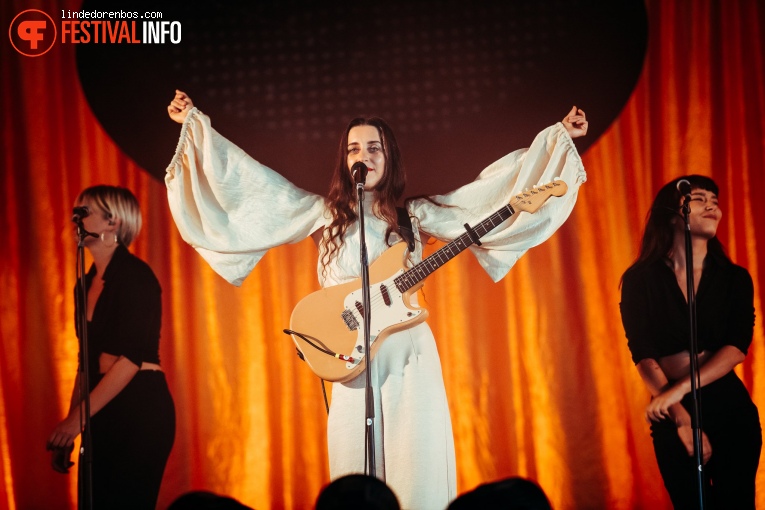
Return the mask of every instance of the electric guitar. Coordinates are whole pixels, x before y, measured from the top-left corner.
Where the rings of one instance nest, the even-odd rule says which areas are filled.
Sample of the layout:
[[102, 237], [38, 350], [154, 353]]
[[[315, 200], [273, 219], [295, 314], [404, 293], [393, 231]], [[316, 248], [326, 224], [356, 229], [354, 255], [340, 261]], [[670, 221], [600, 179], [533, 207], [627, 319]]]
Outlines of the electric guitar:
[[[375, 355], [386, 337], [395, 332], [409, 328], [424, 321], [428, 315], [428, 310], [411, 305], [411, 296], [423, 286], [425, 278], [474, 243], [480, 245], [480, 239], [518, 211], [533, 213], [551, 196], [560, 197], [567, 192], [567, 184], [560, 179], [517, 194], [511, 202], [473, 228], [465, 223], [466, 233], [447, 244], [411, 268], [406, 267], [406, 243], [398, 243], [386, 250], [369, 268], [370, 294], [371, 311], [370, 332], [371, 357]], [[312, 293], [300, 301], [293, 310], [289, 330], [284, 331], [292, 336], [300, 355], [316, 375], [325, 380], [336, 382], [348, 381], [362, 372], [366, 364], [364, 352], [364, 313], [361, 280], [357, 279], [347, 283], [326, 288]]]

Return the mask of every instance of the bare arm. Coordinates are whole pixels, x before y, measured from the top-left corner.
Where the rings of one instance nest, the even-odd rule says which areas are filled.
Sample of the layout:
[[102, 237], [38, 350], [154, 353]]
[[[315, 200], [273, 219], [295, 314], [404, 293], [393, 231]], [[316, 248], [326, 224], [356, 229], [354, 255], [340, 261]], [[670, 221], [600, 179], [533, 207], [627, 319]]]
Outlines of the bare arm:
[[[65, 474], [69, 472], [69, 468], [75, 464], [71, 460], [71, 453], [74, 446], [73, 442], [70, 446], [62, 448], [54, 448], [49, 441], [45, 447], [52, 452], [51, 463], [52, 470]], [[70, 399], [70, 403], [68, 413], [72, 413], [75, 408], [77, 408], [81, 401], [81, 392], [80, 383], [81, 379], [79, 370], [76, 375]]]
[[[652, 359], [643, 359], [636, 366], [639, 373], [642, 379], [648, 388], [653, 398], [652, 401], [670, 387], [669, 381], [662, 369], [656, 360]], [[671, 418], [678, 426], [687, 424], [690, 425], [690, 416], [682, 405], [676, 403], [671, 405], [657, 418], [649, 417], [647, 413], [645, 417], [649, 420], [653, 419], [657, 421], [663, 418]]]
[[[670, 418], [676, 424], [678, 435], [685, 447], [689, 456], [694, 456], [693, 433], [691, 425], [691, 417], [684, 407], [678, 402], [669, 406], [660, 417], [655, 419], [650, 417], [647, 409], [646, 418], [650, 420], [658, 421], [662, 418]], [[650, 409], [657, 397], [670, 387], [669, 381], [657, 361], [653, 359], [643, 359], [637, 365], [638, 372], [654, 398], [647, 408]], [[706, 435], [702, 430], [702, 441], [703, 463], [706, 464], [712, 454], [712, 448]]]
[[[726, 345], [713, 354], [699, 370], [700, 382], [700, 388], [717, 380], [728, 373], [745, 359], [744, 353], [734, 346]], [[647, 417], [652, 420], [659, 420], [665, 416], [671, 406], [678, 404], [691, 389], [691, 380], [689, 374], [673, 384], [661, 390], [660, 394], [656, 395], [647, 408]]]
[[75, 379], [71, 397], [70, 400], [69, 413], [79, 404], [80, 400], [80, 372], [78, 371]]
[[[124, 357], [119, 357], [90, 394], [91, 410], [91, 417], [99, 411], [120, 392], [124, 389], [140, 368]], [[71, 445], [76, 437], [81, 433], [80, 424], [84, 417], [84, 403], [78, 403], [73, 406], [68, 415], [54, 430], [49, 437], [47, 442], [48, 448], [60, 448]]]

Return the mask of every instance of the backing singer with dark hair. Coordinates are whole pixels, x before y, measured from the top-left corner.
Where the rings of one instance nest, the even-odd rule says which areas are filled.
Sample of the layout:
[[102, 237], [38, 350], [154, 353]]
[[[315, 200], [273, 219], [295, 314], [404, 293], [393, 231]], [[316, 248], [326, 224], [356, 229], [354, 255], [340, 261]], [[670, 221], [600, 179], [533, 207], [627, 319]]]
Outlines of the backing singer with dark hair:
[[727, 257], [716, 235], [722, 213], [718, 201], [718, 187], [709, 177], [692, 175], [671, 181], [660, 189], [650, 210], [637, 261], [623, 274], [621, 309], [622, 319], [633, 361], [653, 397], [645, 412], [650, 422], [655, 453], [663, 480], [675, 508], [696, 508], [698, 503], [697, 472], [691, 425], [690, 365], [684, 222], [680, 209], [683, 198], [676, 186], [684, 178], [691, 184], [689, 223], [692, 241], [694, 285], [696, 298], [700, 386], [699, 394], [702, 405], [702, 444], [707, 500], [712, 508], [755, 509], [755, 482], [762, 442], [758, 411], [733, 368], [744, 360], [753, 335], [754, 316], [752, 279], [746, 269], [736, 265]]

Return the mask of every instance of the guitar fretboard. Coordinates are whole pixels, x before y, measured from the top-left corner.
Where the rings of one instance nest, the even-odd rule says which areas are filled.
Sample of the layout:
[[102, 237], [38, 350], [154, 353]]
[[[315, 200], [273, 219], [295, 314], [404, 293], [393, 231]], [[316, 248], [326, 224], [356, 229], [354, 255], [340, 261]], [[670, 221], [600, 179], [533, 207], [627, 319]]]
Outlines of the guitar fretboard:
[[[437, 251], [394, 279], [395, 284], [399, 292], [404, 292], [422, 281], [428, 276], [474, 243], [470, 233], [466, 232]], [[508, 204], [497, 211], [472, 229], [479, 239], [495, 228], [513, 215], [516, 211]]]

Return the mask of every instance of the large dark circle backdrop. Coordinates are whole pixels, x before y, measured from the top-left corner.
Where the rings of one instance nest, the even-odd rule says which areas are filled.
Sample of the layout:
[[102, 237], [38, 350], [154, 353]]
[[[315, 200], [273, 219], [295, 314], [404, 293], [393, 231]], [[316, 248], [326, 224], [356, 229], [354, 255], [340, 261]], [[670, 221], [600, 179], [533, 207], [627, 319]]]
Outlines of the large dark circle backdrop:
[[[180, 44], [83, 44], [77, 48], [77, 66], [85, 95], [98, 120], [123, 151], [151, 174], [161, 179], [178, 140], [179, 126], [169, 119], [165, 110], [176, 88], [186, 91], [201, 110], [211, 116], [214, 128], [256, 158], [307, 190], [324, 194], [336, 157], [339, 137], [350, 119], [366, 114], [384, 117], [396, 132], [408, 174], [407, 195], [443, 193], [472, 180], [485, 166], [514, 149], [528, 146], [538, 131], [562, 118], [574, 104], [586, 111], [591, 127], [587, 137], [576, 140], [580, 153], [597, 140], [623, 108], [641, 72], [647, 41], [647, 18], [643, 0], [440, 0], [379, 2], [282, 0], [259, 2], [187, 2], [179, 3], [131, 2], [131, 11], [161, 11], [164, 21], [181, 21]], [[98, 8], [93, 0], [84, 1], [82, 11]]]

